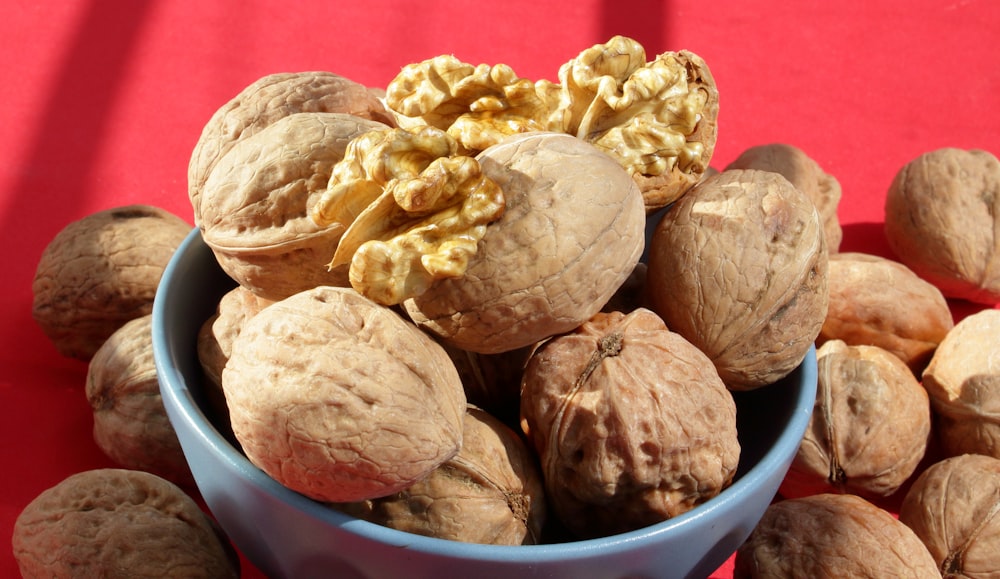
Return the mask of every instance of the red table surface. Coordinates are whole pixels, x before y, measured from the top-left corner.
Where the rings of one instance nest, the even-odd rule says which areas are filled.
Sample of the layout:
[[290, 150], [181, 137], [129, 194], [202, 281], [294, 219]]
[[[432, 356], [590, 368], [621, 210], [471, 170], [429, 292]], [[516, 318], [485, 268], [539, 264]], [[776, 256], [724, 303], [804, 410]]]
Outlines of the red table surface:
[[[210, 114], [260, 76], [277, 72], [325, 70], [383, 88], [404, 65], [448, 52], [469, 63], [509, 64], [521, 77], [556, 80], [557, 68], [582, 50], [620, 33], [642, 42], [649, 55], [686, 48], [705, 58], [720, 90], [719, 140], [712, 165], [722, 168], [747, 147], [774, 141], [798, 145], [840, 181], [844, 193], [838, 212], [844, 228], [843, 250], [890, 255], [881, 227], [885, 190], [900, 167], [920, 154], [940, 147], [981, 148], [1000, 154], [1000, 3], [981, 0], [871, 0], [864, 2], [725, 0], [709, 3], [686, 0], [509, 0], [505, 2], [428, 1], [408, 4], [388, 0], [272, 2], [258, 0], [89, 2], [48, 0], [10, 3], [0, 20], [0, 34], [7, 46], [0, 57], [0, 183], [0, 245], [3, 255], [0, 397], [2, 461], [0, 484], [0, 526], [7, 546], [17, 514], [39, 493], [79, 470], [112, 466], [91, 440], [92, 416], [83, 393], [86, 363], [61, 358], [31, 317], [31, 283], [41, 250], [65, 224], [101, 209], [139, 202], [161, 206], [191, 221], [192, 213], [186, 194], [186, 169], [193, 146]], [[9, 546], [0, 548], [0, 577], [18, 576]], [[954, 303], [957, 319], [976, 309], [973, 305]], [[731, 561], [718, 571], [719, 578], [731, 575]], [[261, 576], [244, 560], [246, 577]]]

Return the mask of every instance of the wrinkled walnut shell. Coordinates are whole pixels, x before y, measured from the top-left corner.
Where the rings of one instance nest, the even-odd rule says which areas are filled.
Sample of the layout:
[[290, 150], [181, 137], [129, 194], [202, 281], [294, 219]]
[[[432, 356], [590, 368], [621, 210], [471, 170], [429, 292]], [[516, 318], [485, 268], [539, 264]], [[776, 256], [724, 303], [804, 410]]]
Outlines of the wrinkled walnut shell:
[[987, 309], [963, 318], [943, 339], [922, 376], [924, 386], [930, 395], [931, 405], [936, 419], [935, 430], [945, 456], [953, 456], [968, 453], [976, 453], [1000, 458], [1000, 350], [996, 347], [1000, 339], [1000, 310]]
[[708, 357], [668, 327], [650, 310], [639, 309], [627, 315], [619, 312], [600, 313], [571, 333], [555, 337], [541, 345], [527, 362], [522, 383], [522, 428], [539, 454], [547, 495], [559, 520], [577, 537], [596, 537], [637, 529], [681, 514], [717, 495], [732, 482], [741, 450], [736, 431], [736, 404]]
[[323, 502], [353, 502], [395, 493], [423, 478], [460, 450], [466, 401], [458, 373], [441, 346], [389, 308], [374, 303], [348, 288], [316, 287], [267, 306], [248, 321], [233, 342], [230, 358], [221, 375], [233, 431], [249, 460], [286, 487]]
[[99, 211], [67, 225], [51, 240], [40, 258], [32, 285], [34, 297], [32, 316], [62, 355], [88, 361], [106, 339], [127, 321], [151, 313], [153, 300], [163, 271], [176, 250], [190, 232], [192, 227], [178, 216], [157, 207], [146, 205], [131, 205]]
[[785, 577], [889, 577], [940, 578], [936, 565], [928, 550], [910, 528], [900, 522], [888, 512], [854, 494], [822, 494], [777, 502], [770, 505], [749, 537], [736, 551], [734, 579]]
[[627, 172], [615, 161], [591, 145], [569, 135], [554, 133], [532, 133], [512, 137], [477, 156], [485, 176], [499, 184], [506, 198], [506, 210], [500, 219], [490, 224], [463, 278], [439, 280], [422, 294], [403, 303], [408, 314], [419, 325], [453, 346], [480, 353], [498, 353], [528, 346], [550, 336], [571, 330], [600, 310], [629, 275], [641, 256], [644, 243], [645, 212], [640, 192]]
[[800, 365], [819, 333], [828, 310], [828, 257], [817, 211], [809, 199], [778, 173], [755, 170], [730, 170], [702, 181], [669, 209], [653, 231], [649, 249], [646, 296], [651, 308], [663, 318], [667, 325], [705, 352], [713, 361], [727, 386], [734, 390], [748, 390], [772, 384]]
[[945, 459], [930, 466], [919, 476], [905, 496], [899, 511], [899, 520], [911, 528], [924, 543], [939, 566], [942, 575], [949, 577], [992, 577], [1000, 567], [1000, 492], [1000, 459], [982, 455], [968, 454]]
[[240, 576], [239, 559], [222, 532], [179, 487], [150, 473], [120, 469], [96, 469], [75, 474], [39, 494], [21, 513], [15, 522], [12, 541], [14, 554], [23, 578], [132, 577], [186, 577], [212, 579], [236, 578]]
[[890, 495], [899, 489], [916, 470], [925, 454], [931, 428], [931, 414], [927, 393], [906, 365], [893, 354], [874, 346], [850, 346], [839, 340], [825, 342], [817, 351], [818, 378], [817, 395], [810, 422], [796, 455], [780, 487], [781, 495], [791, 498], [824, 493], [852, 493], [873, 499]]

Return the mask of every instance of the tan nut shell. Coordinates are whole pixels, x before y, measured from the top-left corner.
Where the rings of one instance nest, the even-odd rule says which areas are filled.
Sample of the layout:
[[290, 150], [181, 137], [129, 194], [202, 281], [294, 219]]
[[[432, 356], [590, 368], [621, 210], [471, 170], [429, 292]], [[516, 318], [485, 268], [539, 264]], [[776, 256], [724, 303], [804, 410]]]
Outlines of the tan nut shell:
[[484, 174], [502, 187], [506, 200], [505, 214], [489, 226], [463, 278], [440, 280], [423, 294], [403, 303], [415, 323], [455, 346], [479, 353], [498, 353], [526, 346], [552, 335], [571, 330], [598, 312], [627, 278], [638, 261], [644, 245], [645, 212], [640, 192], [626, 171], [610, 157], [575, 137], [556, 133], [532, 133], [514, 136], [477, 156]]
[[368, 300], [349, 288], [317, 287], [268, 306], [248, 321], [233, 343], [230, 359], [221, 376], [235, 435], [251, 461], [286, 487], [321, 501], [349, 502], [389, 495], [417, 482], [459, 451], [466, 401], [457, 370], [440, 346], [392, 310]]
[[348, 143], [360, 134], [386, 125], [358, 117], [337, 113], [298, 113], [281, 118], [252, 136], [242, 139], [220, 158], [204, 184], [195, 223], [202, 229], [204, 239], [215, 255], [224, 271], [239, 283], [263, 298], [277, 300], [318, 285], [348, 285], [346, 271], [329, 271], [326, 266], [343, 232], [340, 226], [319, 227], [309, 216], [308, 211], [325, 189], [335, 163], [342, 159]]
[[392, 114], [386, 111], [375, 91], [347, 78], [327, 71], [307, 71], [273, 74], [262, 77], [246, 87], [216, 111], [206, 124], [193, 150], [188, 169], [189, 197], [194, 208], [196, 221], [200, 219], [202, 187], [217, 163], [236, 143], [257, 133], [280, 119], [295, 113], [308, 112], [342, 113], [386, 124], [394, 124]]
[[675, 203], [657, 224], [650, 243], [647, 276], [647, 297], [651, 306], [671, 328], [700, 348], [714, 361], [724, 381], [733, 390], [749, 390], [774, 383], [799, 366], [821, 330], [828, 309], [828, 257], [818, 213], [810, 200], [778, 173], [754, 170], [731, 170], [706, 179]]
[[957, 323], [940, 344], [922, 376], [924, 385], [930, 396], [932, 408], [937, 418], [936, 427], [937, 435], [946, 456], [974, 453], [1000, 458], [1000, 350], [997, 346], [1000, 341], [1000, 310], [988, 309], [969, 316]]
[[927, 547], [944, 575], [951, 577], [992, 577], [1000, 567], [1000, 463], [1000, 459], [983, 455], [967, 454], [946, 459], [931, 465], [919, 476], [905, 496], [899, 511], [899, 520], [911, 528]]

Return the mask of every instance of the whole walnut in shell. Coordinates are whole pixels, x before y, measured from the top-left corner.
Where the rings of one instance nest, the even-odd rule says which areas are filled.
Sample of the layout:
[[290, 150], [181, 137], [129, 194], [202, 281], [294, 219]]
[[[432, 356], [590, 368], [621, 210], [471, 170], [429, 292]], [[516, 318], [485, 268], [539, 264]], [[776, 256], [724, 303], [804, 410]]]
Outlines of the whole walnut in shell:
[[478, 408], [470, 407], [465, 415], [462, 448], [458, 453], [424, 478], [406, 489], [386, 497], [339, 506], [340, 510], [369, 521], [403, 531], [450, 540], [482, 544], [515, 545], [540, 543], [546, 512], [542, 479], [534, 455], [517, 434], [488, 413]]
[[24, 508], [14, 524], [12, 542], [14, 555], [24, 579], [95, 577], [185, 577], [211, 579], [236, 578], [240, 576], [239, 560], [224, 534], [189, 496], [177, 486], [151, 473], [121, 469], [97, 469], [74, 474], [41, 493]]
[[680, 199], [662, 217], [652, 234], [649, 248], [646, 295], [650, 308], [662, 317], [670, 329], [682, 335], [711, 358], [729, 389], [749, 390], [774, 383], [798, 366], [812, 347], [828, 312], [828, 255], [818, 214], [812, 202], [778, 173], [756, 170], [729, 170], [704, 180]]
[[917, 376], [923, 371], [938, 345], [955, 324], [948, 302], [937, 287], [918, 276], [903, 264], [880, 256], [850, 252], [830, 255], [828, 275], [829, 301], [828, 312], [817, 340], [818, 344], [837, 338], [851, 345], [869, 345], [878, 346], [893, 353], [903, 360]]
[[69, 357], [88, 360], [111, 334], [127, 321], [151, 313], [153, 300], [163, 271], [176, 250], [191, 231], [191, 226], [178, 216], [157, 207], [138, 204], [97, 211], [65, 226], [49, 243], [40, 257], [32, 285], [33, 297], [32, 315], [60, 353]]
[[453, 346], [479, 353], [497, 353], [528, 346], [553, 335], [569, 331], [602, 309], [638, 264], [644, 245], [645, 213], [641, 194], [631, 177], [619, 164], [592, 145], [569, 135], [556, 133], [532, 133], [513, 136], [477, 156], [484, 175], [501, 186], [507, 206], [501, 218], [489, 225], [463, 277], [439, 280], [425, 292], [404, 302], [405, 310], [417, 324]]
[[230, 357], [221, 377], [233, 431], [249, 460], [286, 487], [323, 502], [352, 502], [389, 495], [415, 483], [460, 451], [466, 399], [456, 368], [440, 346], [393, 310], [370, 301], [351, 289], [320, 286], [269, 305], [250, 319], [233, 341]]
[[769, 143], [748, 148], [726, 167], [725, 170], [744, 169], [755, 169], [779, 173], [810, 199], [817, 208], [824, 231], [827, 250], [832, 254], [838, 252], [843, 236], [837, 212], [842, 193], [839, 181], [833, 176], [829, 174], [812, 158], [800, 148], [784, 143]]
[[900, 260], [920, 276], [937, 286], [945, 296], [990, 304], [1000, 301], [1000, 237], [995, 233], [1000, 223], [1000, 162], [990, 151], [941, 148], [924, 154], [909, 162], [897, 173], [886, 195], [885, 208], [885, 233], [890, 246]]
[[780, 487], [781, 494], [788, 498], [824, 493], [851, 493], [874, 499], [887, 496], [897, 491], [917, 469], [925, 454], [931, 429], [931, 414], [927, 393], [907, 366], [896, 356], [876, 346], [850, 346], [839, 340], [825, 342], [817, 351], [818, 379], [816, 399], [809, 425], [794, 459]]
[[922, 375], [922, 382], [929, 394], [935, 418], [935, 428], [938, 440], [946, 456], [976, 453], [1000, 458], [1000, 350], [996, 347], [1000, 339], [1000, 310], [987, 309], [964, 318], [945, 336]]
[[740, 455], [734, 400], [707, 356], [676, 333], [671, 332], [653, 312], [641, 308], [629, 313], [599, 313], [575, 330], [542, 343], [528, 361], [522, 383], [522, 427], [540, 457], [547, 495], [557, 518], [577, 537], [595, 537], [633, 530], [677, 516], [714, 497], [732, 482]]
[[943, 576], [976, 578], [995, 577], [1000, 563], [1000, 459], [983, 455], [967, 454], [944, 459], [928, 467], [915, 481], [903, 500], [899, 513], [899, 520], [911, 528], [924, 543], [937, 563]]
[[108, 338], [89, 363], [86, 384], [86, 396], [93, 412], [93, 437], [99, 448], [118, 465], [124, 468], [148, 471], [182, 486], [193, 487], [194, 481], [176, 434], [166, 412], [160, 393], [152, 346], [152, 315], [147, 315], [128, 322]]
[[197, 346], [199, 362], [211, 386], [221, 388], [221, 375], [231, 353], [232, 343], [247, 321], [272, 302], [257, 295], [243, 286], [236, 286], [221, 297], [215, 313], [203, 323], [198, 335]]
[[193, 202], [197, 204], [195, 221], [223, 270], [240, 284], [266, 299], [277, 300], [318, 285], [349, 285], [346, 269], [329, 271], [327, 265], [345, 231], [342, 225], [319, 226], [309, 217], [309, 211], [325, 190], [335, 164], [342, 159], [350, 141], [369, 130], [386, 127], [382, 123], [346, 114], [317, 112], [289, 114], [234, 144], [215, 164]]

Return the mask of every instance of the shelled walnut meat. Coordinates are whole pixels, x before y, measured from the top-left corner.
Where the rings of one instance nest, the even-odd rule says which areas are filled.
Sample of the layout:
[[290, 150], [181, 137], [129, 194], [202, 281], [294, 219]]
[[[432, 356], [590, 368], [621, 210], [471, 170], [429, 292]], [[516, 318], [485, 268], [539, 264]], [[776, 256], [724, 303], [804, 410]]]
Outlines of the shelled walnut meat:
[[230, 358], [221, 375], [233, 432], [249, 460], [286, 487], [323, 502], [352, 502], [389, 495], [414, 484], [457, 453], [461, 447], [466, 400], [457, 371], [442, 347], [394, 311], [365, 298], [352, 289], [320, 286], [269, 305], [249, 320], [233, 342]]
[[890, 246], [901, 261], [922, 277], [940, 288], [945, 296], [989, 304], [1000, 302], [1000, 236], [995, 235], [1000, 222], [1000, 162], [994, 154], [983, 150], [966, 150], [948, 147], [924, 153], [901, 168], [887, 191], [885, 205], [885, 233]]
[[923, 383], [929, 394], [934, 415], [937, 437], [946, 456], [974, 453], [1000, 458], [1000, 350], [996, 347], [1000, 339], [1000, 310], [985, 309], [964, 318], [945, 336], [922, 375]]
[[869, 345], [878, 346], [893, 353], [903, 360], [917, 376], [923, 371], [938, 345], [954, 325], [953, 317], [948, 303], [939, 289], [899, 262], [876, 255], [848, 252], [830, 256], [828, 277], [829, 297], [828, 313], [816, 341], [821, 344], [829, 340], [839, 339], [850, 345]]
[[95, 577], [185, 577], [211, 579], [239, 578], [240, 572], [239, 559], [222, 531], [181, 488], [151, 473], [124, 469], [95, 469], [74, 474], [41, 493], [26, 506], [15, 521], [12, 540], [14, 556], [24, 579]]
[[453, 346], [479, 353], [498, 353], [528, 346], [553, 335], [572, 330], [599, 311], [628, 277], [639, 260], [644, 246], [645, 211], [638, 187], [623, 168], [599, 149], [577, 138], [562, 133], [527, 133], [511, 137], [476, 156], [486, 177], [500, 185], [507, 203], [502, 217], [489, 225], [463, 277], [439, 280], [422, 293], [402, 303], [415, 324]]
[[736, 403], [707, 356], [676, 333], [671, 332], [652, 311], [641, 308], [629, 313], [599, 313], [574, 331], [553, 338], [540, 345], [527, 363], [522, 384], [522, 428], [538, 453], [552, 512], [575, 537], [589, 538], [633, 530], [677, 516], [714, 497], [732, 482], [741, 450], [736, 433]]
[[137, 204], [97, 211], [67, 225], [50, 241], [40, 257], [32, 284], [33, 297], [32, 316], [62, 355], [88, 361], [111, 334], [126, 322], [150, 313], [160, 278], [169, 260], [192, 229], [181, 217], [154, 206]]
[[93, 437], [99, 448], [118, 465], [125, 468], [147, 471], [186, 487], [193, 487], [194, 481], [174, 429], [167, 415], [160, 393], [152, 346], [152, 315], [147, 315], [128, 322], [115, 332], [94, 355], [88, 367], [85, 392], [93, 413]]
[[937, 563], [944, 577], [994, 577], [1000, 567], [1000, 493], [1000, 459], [983, 455], [964, 454], [942, 460], [929, 466], [915, 481], [905, 497], [899, 511], [899, 520], [911, 528], [924, 543]]
[[375, 523], [403, 531], [450, 540], [483, 544], [514, 545], [541, 543], [546, 514], [543, 484], [535, 457], [516, 433], [486, 411], [470, 406], [465, 415], [462, 447], [458, 453], [424, 478], [398, 493], [381, 498], [336, 506], [342, 511]]
[[709, 355], [729, 389], [749, 390], [772, 384], [788, 374], [802, 362], [819, 333], [828, 310], [828, 256], [816, 206], [784, 177], [776, 173], [757, 170], [728, 170], [701, 182], [679, 200], [663, 216], [653, 231], [649, 247], [646, 296], [651, 309], [661, 316], [669, 327]]
[[738, 549], [735, 557], [734, 578], [740, 579], [782, 577], [890, 577], [941, 578], [936, 565], [928, 550], [912, 530], [883, 509], [854, 494], [819, 494], [800, 498], [783, 500], [770, 505], [749, 537]]
[[931, 430], [931, 414], [927, 393], [907, 366], [896, 356], [876, 346], [850, 346], [839, 340], [825, 342], [817, 351], [818, 381], [816, 399], [809, 425], [779, 490], [784, 497], [791, 498], [823, 493], [852, 493], [875, 500], [895, 493], [916, 471], [925, 454]]

